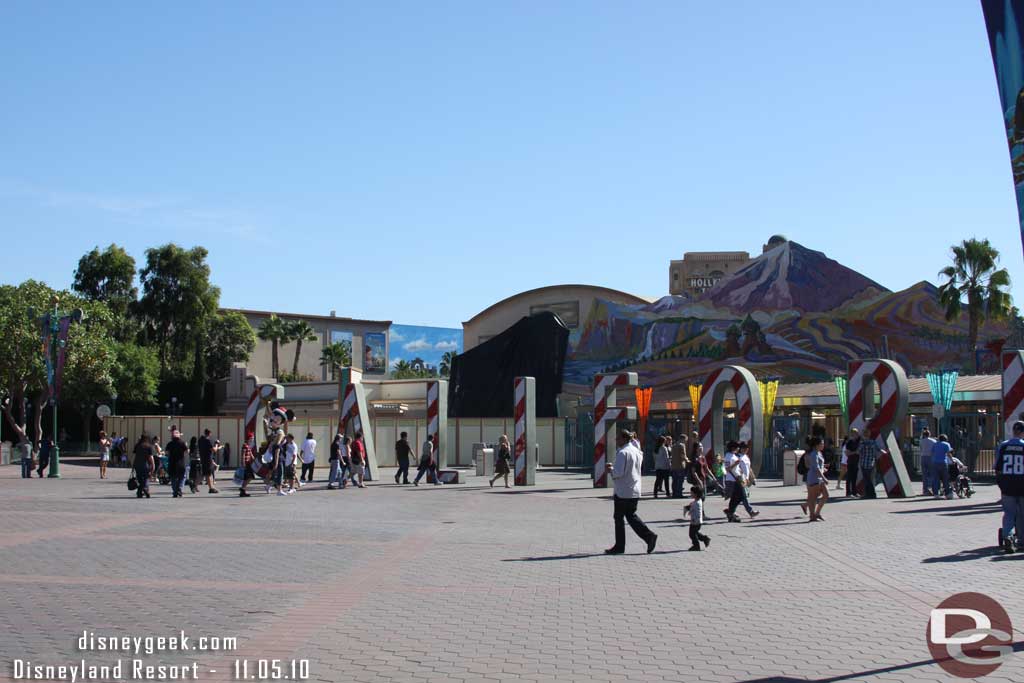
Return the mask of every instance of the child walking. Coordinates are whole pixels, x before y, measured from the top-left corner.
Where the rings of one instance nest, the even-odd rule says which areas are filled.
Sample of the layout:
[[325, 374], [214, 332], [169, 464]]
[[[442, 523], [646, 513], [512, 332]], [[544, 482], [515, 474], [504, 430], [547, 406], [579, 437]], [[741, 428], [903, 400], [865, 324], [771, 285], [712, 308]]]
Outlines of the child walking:
[[689, 507], [690, 513], [690, 526], [689, 533], [692, 545], [689, 549], [691, 551], [702, 551], [700, 544], [702, 541], [705, 549], [709, 546], [711, 538], [701, 533], [701, 529], [703, 521], [703, 490], [698, 487], [694, 486], [691, 490], [692, 501]]

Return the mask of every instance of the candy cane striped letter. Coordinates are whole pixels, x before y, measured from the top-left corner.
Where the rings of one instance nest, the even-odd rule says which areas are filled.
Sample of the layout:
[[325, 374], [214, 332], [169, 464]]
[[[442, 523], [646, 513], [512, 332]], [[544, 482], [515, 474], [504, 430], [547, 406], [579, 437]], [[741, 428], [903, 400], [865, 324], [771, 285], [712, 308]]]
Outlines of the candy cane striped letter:
[[606, 471], [606, 464], [612, 461], [608, 459], [609, 443], [614, 451], [616, 421], [621, 420], [636, 420], [636, 408], [631, 406], [627, 407], [616, 406], [616, 390], [620, 387], [638, 387], [638, 374], [633, 372], [610, 374], [596, 374], [594, 380], [594, 464], [593, 479], [595, 488], [607, 488], [610, 478]]

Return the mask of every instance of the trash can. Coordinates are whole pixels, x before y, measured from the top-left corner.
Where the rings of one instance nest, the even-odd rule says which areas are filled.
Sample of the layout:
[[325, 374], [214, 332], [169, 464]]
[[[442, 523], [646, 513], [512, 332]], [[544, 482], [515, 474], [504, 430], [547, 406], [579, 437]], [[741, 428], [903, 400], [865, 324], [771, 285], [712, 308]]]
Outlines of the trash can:
[[[11, 442], [5, 441], [0, 444], [0, 465], [7, 465], [11, 464], [12, 452], [12, 446]], [[20, 456], [19, 461], [20, 463]]]
[[494, 473], [494, 449], [491, 447], [484, 447], [477, 451], [476, 460], [476, 472], [477, 476], [483, 476], [492, 477]]
[[797, 471], [797, 464], [800, 458], [804, 456], [805, 450], [798, 450], [786, 449], [783, 454], [783, 484], [787, 486], [801, 485], [802, 481]]

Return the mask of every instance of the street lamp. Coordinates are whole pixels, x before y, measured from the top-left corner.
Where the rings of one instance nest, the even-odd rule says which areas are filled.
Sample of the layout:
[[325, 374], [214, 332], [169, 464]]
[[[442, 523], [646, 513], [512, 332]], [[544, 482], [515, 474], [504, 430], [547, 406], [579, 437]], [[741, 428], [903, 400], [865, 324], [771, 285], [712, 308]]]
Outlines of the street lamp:
[[167, 409], [168, 415], [172, 417], [181, 415], [184, 409], [184, 403], [179, 403], [177, 397], [171, 397], [170, 402], [164, 404]]
[[115, 392], [111, 394], [112, 402], [112, 415], [116, 415], [116, 402], [118, 398], [118, 394]]
[[[55, 295], [52, 299], [53, 309], [39, 317], [40, 329], [43, 344], [50, 404], [53, 408], [52, 435], [52, 445], [49, 473], [48, 478], [60, 478], [59, 463], [58, 414], [58, 402], [62, 381], [62, 375], [67, 355], [67, 340], [71, 324], [81, 322], [85, 316], [81, 308], [70, 311], [59, 311], [59, 297]], [[34, 311], [29, 310], [30, 318], [36, 319]]]

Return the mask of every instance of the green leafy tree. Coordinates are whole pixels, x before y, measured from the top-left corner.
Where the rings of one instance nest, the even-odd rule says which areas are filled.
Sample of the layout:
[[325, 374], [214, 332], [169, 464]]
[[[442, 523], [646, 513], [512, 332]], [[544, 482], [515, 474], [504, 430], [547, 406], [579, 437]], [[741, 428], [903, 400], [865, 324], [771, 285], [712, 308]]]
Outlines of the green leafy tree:
[[272, 346], [272, 375], [277, 379], [279, 372], [279, 345], [287, 342], [289, 335], [289, 327], [287, 323], [279, 318], [276, 314], [272, 314], [269, 318], [265, 319], [261, 324], [257, 333], [260, 340], [270, 341]]
[[404, 360], [399, 360], [394, 365], [392, 372], [392, 377], [396, 379], [409, 379], [415, 377], [415, 373], [410, 363]]
[[67, 355], [62, 392], [60, 398], [62, 404], [70, 404], [78, 408], [78, 415], [81, 420], [81, 435], [88, 440], [95, 403], [107, 400], [115, 390], [113, 372], [116, 356], [115, 342], [111, 335], [113, 316], [105, 304], [101, 302], [76, 301], [64, 295], [61, 299], [61, 308], [66, 310], [81, 307], [85, 314], [83, 322], [70, 326], [67, 343]]
[[209, 322], [209, 329], [206, 335], [204, 351], [206, 358], [205, 365], [208, 379], [220, 379], [228, 376], [233, 363], [247, 361], [255, 348], [257, 335], [244, 315], [235, 311], [226, 311], [214, 315]]
[[205, 357], [200, 351], [210, 318], [217, 312], [220, 290], [210, 283], [210, 269], [206, 262], [207, 251], [204, 247], [182, 248], [172, 243], [146, 250], [146, 266], [139, 271], [142, 294], [136, 308], [147, 338], [157, 347], [162, 377], [170, 374], [187, 375], [187, 364], [192, 361], [192, 380], [202, 382], [206, 378], [201, 366]]
[[350, 367], [352, 363], [352, 349], [351, 342], [347, 341], [339, 341], [326, 345], [321, 351], [321, 356], [320, 360], [321, 366], [325, 366], [330, 368], [332, 379], [336, 379], [338, 384], [338, 407], [340, 410], [342, 399], [342, 393], [343, 389], [342, 385], [343, 375], [341, 368]]
[[111, 372], [114, 389], [117, 393], [119, 401], [143, 407], [153, 405], [156, 401], [157, 391], [159, 383], [159, 361], [155, 349], [130, 343], [114, 343], [114, 364]]
[[129, 313], [132, 305], [136, 302], [138, 291], [134, 284], [136, 263], [134, 259], [122, 248], [114, 243], [101, 252], [97, 247], [81, 257], [74, 275], [72, 289], [86, 300], [104, 302], [109, 308], [113, 316], [113, 332], [118, 339], [124, 341], [132, 337], [137, 329]]
[[304, 342], [315, 342], [319, 340], [319, 336], [306, 320], [297, 320], [287, 324], [288, 339], [296, 343], [295, 351], [292, 370], [292, 376], [299, 376], [298, 369], [299, 361], [302, 348]]
[[441, 376], [446, 377], [450, 376], [452, 366], [453, 366], [456, 355], [453, 351], [446, 351], [442, 356], [439, 366], [439, 372]]
[[[37, 317], [52, 306], [53, 290], [38, 281], [28, 280], [16, 286], [0, 285], [0, 382], [5, 400], [0, 405], [5, 418], [21, 439], [29, 433], [26, 416], [22, 408], [26, 399], [32, 398], [35, 406], [41, 406], [47, 397], [46, 381], [40, 325]], [[35, 433], [39, 435], [39, 426], [42, 410], [38, 408], [35, 412], [36, 420]]]
[[999, 252], [990, 243], [988, 239], [980, 240], [971, 238], [951, 247], [953, 264], [942, 269], [940, 275], [948, 280], [939, 287], [938, 295], [940, 304], [944, 307], [946, 320], [951, 321], [960, 317], [965, 309], [968, 315], [968, 338], [972, 356], [977, 344], [980, 326], [987, 320], [1000, 320], [1009, 317], [1013, 299], [1008, 291], [1011, 283], [1008, 271], [1004, 268], [998, 268]]

